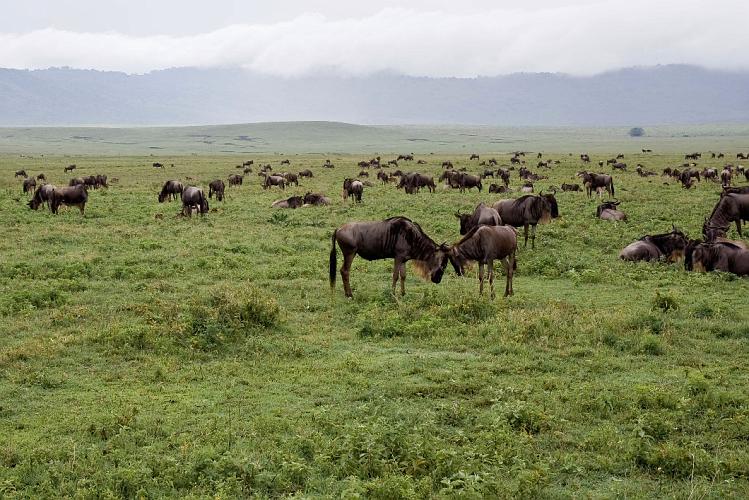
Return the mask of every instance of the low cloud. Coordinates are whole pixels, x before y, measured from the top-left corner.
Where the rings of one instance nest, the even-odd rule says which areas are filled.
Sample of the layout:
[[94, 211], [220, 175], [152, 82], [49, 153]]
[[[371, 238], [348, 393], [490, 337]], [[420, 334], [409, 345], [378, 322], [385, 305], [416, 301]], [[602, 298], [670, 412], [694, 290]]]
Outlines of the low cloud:
[[64, 66], [140, 73], [172, 67], [242, 67], [270, 75], [295, 76], [327, 70], [346, 75], [360, 75], [385, 71], [417, 76], [446, 76], [465, 77], [541, 71], [587, 75], [627, 66], [680, 63], [695, 64], [716, 69], [749, 70], [749, 31], [741, 24], [749, 18], [749, 3], [731, 1], [613, 0], [598, 3], [534, 9], [500, 9], [468, 14], [389, 9], [368, 17], [332, 20], [318, 14], [305, 14], [283, 23], [234, 25], [206, 33], [187, 36], [129, 36], [117, 33], [80, 33], [49, 28], [20, 34], [0, 34], [0, 67], [31, 69]]

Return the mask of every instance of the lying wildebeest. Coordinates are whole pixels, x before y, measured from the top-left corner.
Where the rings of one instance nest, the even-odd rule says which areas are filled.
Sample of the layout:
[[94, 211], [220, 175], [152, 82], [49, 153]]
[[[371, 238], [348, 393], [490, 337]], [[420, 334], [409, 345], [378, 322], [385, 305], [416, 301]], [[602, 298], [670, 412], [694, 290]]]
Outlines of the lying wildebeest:
[[601, 204], [597, 207], [596, 213], [596, 217], [604, 220], [623, 221], [627, 220], [626, 214], [618, 209], [619, 201], [608, 201]]
[[479, 293], [483, 295], [484, 275], [484, 265], [488, 266], [488, 276], [490, 287], [491, 299], [495, 298], [494, 285], [494, 268], [493, 263], [494, 259], [502, 261], [506, 275], [506, 282], [505, 297], [513, 294], [512, 282], [516, 264], [515, 257], [517, 249], [517, 231], [511, 226], [478, 226], [469, 231], [464, 237], [450, 248], [449, 253], [453, 265], [457, 274], [461, 276], [465, 274], [465, 266], [470, 261], [476, 261], [480, 264], [478, 274], [480, 285]]
[[188, 216], [192, 215], [193, 210], [195, 210], [202, 215], [208, 213], [209, 209], [208, 201], [202, 189], [192, 186], [188, 186], [183, 189], [181, 197], [183, 206], [182, 214]]
[[59, 205], [76, 206], [80, 209], [81, 214], [84, 214], [85, 205], [88, 198], [88, 194], [83, 184], [79, 184], [73, 186], [53, 188], [49, 202], [50, 211], [54, 214], [58, 214]]
[[581, 191], [581, 187], [577, 184], [573, 184], [563, 183], [561, 186], [561, 190], [565, 192], [577, 192]]
[[52, 193], [56, 186], [49, 184], [43, 184], [36, 189], [32, 198], [29, 202], [28, 205], [31, 209], [36, 210], [44, 203], [46, 202], [49, 209], [51, 210], [51, 203]]
[[178, 195], [181, 197], [183, 189], [183, 184], [176, 180], [167, 180], [163, 186], [161, 191], [158, 196], [158, 201], [161, 203], [168, 200], [176, 199]]
[[74, 170], [78, 167], [74, 164], [72, 164], [64, 168], [64, 173], [66, 173], [70, 171]]
[[490, 193], [506, 193], [510, 191], [509, 188], [504, 185], [498, 185], [494, 183], [493, 183], [489, 186], [488, 191]]
[[730, 187], [724, 186], [722, 191], [721, 196], [728, 194], [749, 194], [749, 186], [737, 187]]
[[353, 197], [358, 204], [362, 201], [363, 187], [364, 187], [361, 181], [349, 178], [345, 178], [343, 185], [343, 200], [346, 201], [349, 197]]
[[654, 235], [647, 235], [632, 243], [626, 247], [620, 252], [619, 257], [624, 260], [631, 261], [645, 261], [658, 260], [665, 257], [667, 261], [674, 262], [683, 257], [687, 241], [686, 236], [674, 226], [670, 233], [666, 233]]
[[742, 153], [738, 153], [736, 156], [736, 159], [749, 159], [749, 154]]
[[722, 242], [720, 243], [700, 243], [693, 246], [689, 245], [685, 253], [685, 269], [703, 272], [719, 271], [728, 272], [742, 276], [749, 275], [749, 250], [728, 242]]
[[469, 160], [475, 160], [473, 159], [479, 160], [480, 158], [478, 154], [471, 154], [469, 158]]
[[307, 192], [304, 196], [303, 201], [305, 205], [309, 205], [324, 206], [330, 205], [331, 199], [319, 193], [315, 193]]
[[28, 176], [25, 170], [17, 170], [15, 173], [14, 178], [17, 177], [27, 178]]
[[282, 165], [287, 164], [285, 165], [290, 165], [290, 160], [288, 159], [284, 159], [280, 161], [281, 166]]
[[495, 203], [493, 207], [498, 213], [503, 224], [518, 227], [524, 227], [524, 246], [527, 247], [528, 235], [528, 231], [529, 225], [532, 229], [532, 248], [535, 248], [535, 239], [536, 225], [540, 223], [544, 224], [559, 216], [558, 205], [553, 195], [545, 195], [539, 194], [538, 196], [534, 195], [525, 195], [513, 200], [501, 200]]
[[624, 171], [628, 170], [627, 169], [627, 164], [622, 162], [617, 162], [612, 165], [612, 169], [616, 169]]
[[233, 174], [228, 177], [228, 183], [230, 187], [233, 186], [241, 186], [243, 183], [243, 176], [238, 174]]
[[484, 179], [488, 178], [486, 177], [492, 177], [493, 179], [495, 174], [493, 170], [483, 170], [485, 171], [481, 174], [479, 175]]
[[655, 172], [643, 170], [643, 166], [639, 164], [637, 165], [636, 171], [639, 176], [642, 177], [654, 176], [657, 175]]
[[605, 174], [598, 174], [585, 171], [578, 172], [577, 176], [582, 178], [588, 196], [592, 197], [593, 190], [598, 195], [604, 188], [608, 193], [611, 198], [615, 195], [615, 190], [612, 176]]
[[424, 165], [428, 163], [424, 160], [420, 159], [419, 161], [418, 159], [416, 163], [420, 165]]
[[722, 228], [727, 232], [730, 226], [731, 222], [735, 222], [738, 235], [743, 237], [741, 225], [741, 220], [749, 220], [749, 194], [730, 192], [723, 192], [719, 201], [716, 204], [707, 221], [711, 227]]
[[36, 187], [36, 182], [34, 178], [24, 178], [22, 187], [23, 193], [31, 193], [33, 192], [35, 187]]
[[652, 153], [652, 149], [642, 149], [642, 153]]
[[306, 169], [304, 170], [303, 170], [298, 173], [298, 177], [314, 178], [313, 173], [310, 169]]
[[85, 187], [85, 180], [80, 177], [76, 177], [78, 178], [73, 178], [69, 181], [68, 186], [70, 187], [80, 185], [84, 185]]
[[164, 168], [164, 166], [163, 164], [158, 162], [155, 162], [151, 165], [155, 168]]
[[284, 177], [277, 175], [269, 175], [265, 177], [263, 185], [264, 190], [269, 188], [273, 186], [278, 186], [285, 190], [286, 181]]
[[287, 199], [278, 200], [272, 203], [272, 208], [286, 208], [295, 209], [304, 206], [304, 198], [300, 196], [293, 196]]
[[329, 277], [331, 289], [335, 288], [337, 260], [336, 244], [340, 247], [344, 260], [340, 271], [344, 286], [345, 296], [351, 298], [352, 294], [349, 280], [351, 264], [357, 254], [368, 261], [390, 258], [394, 258], [392, 289], [394, 294], [397, 281], [400, 276], [401, 294], [405, 296], [406, 261], [413, 260], [418, 273], [425, 277], [429, 277], [434, 284], [440, 283], [446, 266], [450, 258], [448, 254], [449, 248], [444, 244], [438, 245], [426, 235], [418, 224], [404, 217], [393, 217], [380, 222], [354, 222], [345, 224], [334, 231], [332, 237], [332, 245], [329, 262]]
[[217, 201], [223, 201], [225, 192], [225, 184], [221, 179], [217, 179], [209, 183], [209, 199], [213, 197], [215, 193]]
[[498, 213], [494, 208], [486, 206], [483, 202], [479, 203], [471, 214], [462, 214], [456, 211], [455, 216], [460, 220], [460, 234], [464, 235], [475, 227], [483, 225], [502, 225], [502, 221]]

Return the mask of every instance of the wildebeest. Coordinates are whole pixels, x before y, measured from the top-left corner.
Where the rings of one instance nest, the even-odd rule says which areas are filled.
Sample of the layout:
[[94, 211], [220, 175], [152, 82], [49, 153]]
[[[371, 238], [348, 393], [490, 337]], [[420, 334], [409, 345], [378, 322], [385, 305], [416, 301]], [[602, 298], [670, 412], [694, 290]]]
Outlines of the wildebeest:
[[392, 180], [394, 180], [395, 176], [389, 175], [385, 172], [380, 170], [377, 174], [377, 178], [383, 182], [383, 184], [386, 184]]
[[183, 189], [181, 196], [183, 207], [182, 214], [188, 216], [192, 215], [193, 210], [195, 210], [202, 215], [208, 213], [209, 209], [208, 201], [202, 189], [192, 186], [188, 186]]
[[404, 189], [407, 194], [413, 194], [419, 192], [422, 187], [427, 187], [430, 192], [436, 192], [436, 186], [434, 182], [433, 177], [421, 174], [417, 172], [410, 172], [402, 176], [397, 187]]
[[646, 171], [643, 169], [643, 165], [638, 164], [636, 170], [637, 174], [641, 177], [657, 176], [655, 175], [658, 175], [654, 172], [650, 171]]
[[[369, 173], [368, 172], [363, 170], [359, 172], [358, 177], [369, 177]], [[382, 173], [382, 171], [381, 171], [377, 174]]]
[[482, 190], [482, 186], [481, 177], [469, 174], [461, 173], [459, 180], [460, 188], [460, 192], [463, 192], [472, 188], [477, 188], [479, 192]]
[[522, 186], [521, 185], [520, 191], [526, 193], [533, 193], [534, 189], [534, 184], [530, 181], [525, 181]]
[[563, 183], [561, 186], [561, 190], [565, 192], [578, 192], [582, 190], [578, 184], [573, 184]]
[[494, 183], [493, 183], [489, 186], [488, 191], [490, 193], [506, 193], [510, 191], [509, 188], [504, 185], [498, 185]]
[[417, 164], [422, 165], [426, 164], [428, 163], [424, 160], [420, 160], [422, 159], [416, 161]]
[[585, 171], [580, 171], [577, 175], [582, 178], [588, 196], [591, 197], [594, 190], [598, 195], [601, 189], [605, 189], [612, 198], [615, 194], [615, 190], [612, 176], [605, 174], [598, 174]]
[[626, 247], [620, 252], [619, 257], [624, 260], [631, 261], [638, 261], [642, 260], [646, 261], [657, 260], [664, 258], [670, 262], [674, 262], [683, 257], [687, 242], [686, 236], [674, 226], [670, 233], [666, 233], [654, 235], [647, 235], [632, 243]]
[[49, 202], [50, 211], [57, 215], [60, 205], [77, 206], [80, 210], [81, 214], [84, 214], [85, 205], [89, 196], [84, 185], [80, 184], [72, 186], [53, 188]]
[[583, 163], [588, 163], [591, 161], [589, 155], [587, 154], [580, 154], [580, 158]]
[[313, 173], [310, 169], [307, 169], [300, 171], [298, 174], [299, 177], [314, 178]]
[[619, 201], [608, 201], [601, 204], [597, 207], [596, 213], [596, 217], [604, 220], [623, 221], [627, 220], [626, 214], [618, 209]]
[[510, 171], [506, 169], [502, 168], [501, 168], [497, 170], [497, 174], [502, 180], [506, 187], [509, 187], [510, 177]]
[[70, 187], [78, 185], [84, 185], [85, 187], [85, 180], [80, 177], [76, 177], [78, 178], [73, 178], [69, 181], [68, 186]]
[[243, 169], [243, 173], [245, 174], [252, 173], [253, 171], [251, 167], [246, 167]]
[[254, 160], [247, 160], [249, 161], [244, 161], [242, 164], [242, 166], [247, 167], [245, 166], [250, 166], [254, 164]]
[[15, 173], [14, 178], [17, 177], [27, 178], [28, 176], [25, 170], [21, 169], [23, 170], [17, 170]]
[[304, 196], [303, 201], [305, 205], [310, 205], [323, 206], [330, 205], [331, 201], [329, 198], [320, 193], [315, 193], [307, 192]]
[[64, 173], [66, 173], [70, 171], [74, 170], [78, 167], [74, 164], [72, 164], [64, 168]]
[[51, 211], [51, 203], [52, 193], [56, 186], [49, 184], [43, 184], [36, 189], [32, 198], [28, 203], [28, 205], [31, 209], [36, 210], [44, 203], [46, 202]]
[[540, 195], [524, 195], [517, 199], [501, 200], [495, 203], [493, 207], [498, 213], [503, 224], [518, 227], [524, 227], [524, 246], [527, 247], [528, 235], [528, 231], [529, 225], [532, 229], [532, 248], [535, 248], [535, 239], [536, 225], [547, 223], [559, 215], [557, 202], [553, 195]]
[[183, 186], [179, 181], [175, 180], [167, 180], [163, 186], [161, 191], [158, 196], [158, 201], [161, 203], [168, 200], [176, 199], [179, 194], [180, 198], [182, 196]]
[[706, 217], [703, 225], [702, 232], [706, 243], [731, 243], [745, 249], [749, 249], [749, 244], [743, 241], [731, 240], [727, 238], [727, 232], [730, 226], [722, 226], [720, 227], [711, 225], [710, 220]]
[[155, 168], [164, 168], [163, 164], [158, 162], [155, 162], [151, 165]]
[[362, 201], [363, 188], [363, 184], [359, 181], [354, 179], [346, 178], [343, 184], [343, 200], [346, 201], [349, 197], [353, 197], [358, 204]]
[[720, 228], [727, 232], [730, 226], [731, 222], [735, 222], [738, 235], [743, 237], [741, 225], [741, 220], [749, 220], [749, 194], [729, 192], [723, 192], [719, 201], [716, 204], [707, 221], [711, 227]]
[[272, 208], [286, 208], [295, 209], [304, 206], [304, 198], [300, 196], [293, 196], [286, 199], [278, 200], [272, 203]]
[[290, 160], [288, 159], [284, 159], [280, 161], [281, 166], [282, 165], [287, 164], [285, 165], [290, 165]]
[[479, 160], [480, 158], [478, 154], [471, 154], [469, 158], [469, 160]]
[[329, 278], [332, 291], [335, 287], [337, 260], [336, 244], [340, 247], [344, 259], [340, 271], [344, 286], [345, 297], [353, 297], [349, 280], [351, 264], [356, 254], [369, 261], [390, 258], [394, 259], [392, 287], [393, 294], [399, 277], [401, 285], [401, 294], [405, 295], [406, 261], [413, 260], [418, 273], [425, 277], [429, 277], [434, 284], [440, 283], [448, 262], [451, 258], [448, 254], [449, 248], [444, 244], [438, 245], [426, 235], [418, 224], [405, 217], [393, 217], [380, 222], [354, 222], [345, 224], [334, 231], [332, 235], [332, 245], [329, 261]]
[[286, 182], [285, 178], [281, 176], [277, 175], [266, 175], [263, 185], [263, 190], [268, 189], [274, 186], [278, 186], [285, 190]]
[[502, 225], [502, 221], [498, 213], [494, 208], [486, 206], [483, 202], [479, 203], [471, 214], [462, 214], [456, 211], [455, 216], [460, 220], [460, 234], [464, 235], [475, 227], [483, 225]]
[[225, 184], [221, 179], [216, 179], [209, 183], [209, 199], [213, 197], [215, 193], [217, 201], [223, 201], [225, 192]]
[[492, 177], [493, 179], [495, 174], [493, 170], [484, 170], [484, 172], [479, 175], [484, 179], [488, 178], [486, 177]]
[[652, 149], [642, 149], [642, 153], [652, 153]]
[[731, 169], [726, 167], [722, 171], [720, 175], [721, 181], [722, 186], [726, 187], [730, 187], [732, 183], [732, 173]]
[[697, 152], [694, 153], [686, 154], [684, 158], [687, 160], [691, 159], [692, 160], [696, 160], [701, 158], [701, 153]]
[[749, 159], [749, 154], [742, 153], [738, 153], [736, 156], [736, 159]]
[[96, 188], [101, 187], [108, 188], [109, 186], [107, 180], [107, 175], [103, 174], [97, 174], [96, 177]]
[[617, 162], [612, 165], [612, 169], [616, 169], [624, 171], [628, 170], [627, 169], [627, 164], [622, 162]]
[[728, 242], [722, 242], [720, 243], [700, 243], [696, 245], [687, 247], [685, 258], [685, 269], [704, 272], [719, 271], [728, 272], [742, 276], [749, 275], [749, 250]]
[[469, 231], [464, 237], [450, 248], [449, 253], [453, 265], [457, 274], [461, 276], [465, 274], [465, 266], [470, 261], [475, 261], [479, 263], [478, 275], [480, 284], [479, 294], [483, 294], [484, 276], [484, 265], [488, 266], [488, 275], [491, 298], [495, 298], [494, 285], [494, 271], [493, 260], [502, 260], [506, 275], [506, 282], [505, 297], [513, 294], [512, 282], [516, 264], [515, 258], [517, 249], [517, 231], [511, 226], [478, 226]]
[[233, 186], [239, 186], [243, 184], [243, 175], [235, 174], [233, 174], [228, 177], [228, 183], [230, 187]]
[[288, 172], [286, 172], [282, 174], [283, 176], [286, 180], [287, 185], [289, 185], [293, 184], [298, 187], [299, 183], [297, 174], [292, 173]]
[[23, 193], [31, 193], [33, 192], [35, 187], [36, 187], [36, 182], [34, 178], [24, 178], [22, 187]]
[[441, 168], [452, 169], [453, 167], [453, 165], [451, 161], [443, 161], [441, 165], [443, 167]]

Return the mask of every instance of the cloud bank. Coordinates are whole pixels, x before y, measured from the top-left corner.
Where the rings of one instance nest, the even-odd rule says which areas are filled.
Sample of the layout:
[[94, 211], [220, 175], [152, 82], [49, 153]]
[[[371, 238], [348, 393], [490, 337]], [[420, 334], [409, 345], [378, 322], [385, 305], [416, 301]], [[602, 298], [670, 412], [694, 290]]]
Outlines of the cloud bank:
[[390, 8], [365, 18], [331, 19], [319, 14], [303, 14], [289, 21], [266, 24], [239, 24], [192, 36], [129, 36], [114, 32], [73, 32], [51, 28], [23, 33], [0, 33], [0, 67], [34, 69], [61, 66], [140, 73], [172, 67], [242, 67], [265, 74], [290, 77], [328, 70], [345, 75], [363, 75], [384, 71], [414, 76], [453, 77], [487, 76], [520, 72], [561, 72], [577, 75], [589, 75], [627, 66], [684, 63], [716, 69], [749, 70], [749, 31], [743, 25], [749, 17], [749, 2], [680, 0], [611, 0], [598, 3], [536, 9], [495, 9], [478, 13], [434, 12]]

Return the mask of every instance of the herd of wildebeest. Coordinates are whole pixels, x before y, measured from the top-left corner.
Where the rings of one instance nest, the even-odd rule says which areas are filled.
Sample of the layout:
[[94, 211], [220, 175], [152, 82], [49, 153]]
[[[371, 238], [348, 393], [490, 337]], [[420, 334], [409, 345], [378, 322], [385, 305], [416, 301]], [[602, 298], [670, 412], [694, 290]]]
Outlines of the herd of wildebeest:
[[[337, 246], [342, 251], [343, 261], [340, 271], [346, 297], [352, 297], [349, 275], [353, 259], [357, 255], [367, 260], [394, 259], [392, 289], [394, 294], [399, 278], [401, 294], [405, 293], [405, 263], [412, 260], [417, 273], [435, 283], [440, 283], [448, 262], [460, 277], [470, 262], [478, 262], [479, 293], [483, 293], [485, 266], [493, 298], [494, 260], [502, 261], [506, 276], [505, 297], [513, 293], [512, 280], [516, 268], [517, 228], [523, 227], [526, 247], [530, 228], [531, 244], [534, 249], [536, 227], [560, 216], [556, 191], [585, 191], [588, 197], [609, 195], [597, 206], [596, 217], [607, 220], [626, 221], [628, 216], [619, 208], [612, 175], [582, 170], [576, 173], [582, 185], [563, 183], [560, 188], [552, 186], [544, 193], [534, 194], [534, 183], [549, 178], [526, 167], [526, 152], [514, 152], [508, 165], [502, 165], [494, 158], [487, 161], [474, 154], [468, 158], [482, 168], [479, 174], [468, 173], [466, 168], [455, 169], [449, 160], [442, 163], [443, 173], [437, 178], [445, 187], [463, 192], [474, 188], [481, 192], [488, 177], [495, 181], [488, 186], [489, 193], [510, 193], [511, 172], [517, 172], [521, 183], [518, 198], [501, 200], [491, 205], [480, 203], [471, 214], [455, 214], [459, 221], [461, 239], [452, 245], [435, 243], [413, 220], [399, 216], [376, 222], [349, 222], [333, 231], [329, 263], [330, 286], [334, 288], [337, 274]], [[703, 180], [720, 183], [722, 190], [714, 208], [704, 221], [701, 239], [690, 239], [673, 225], [670, 232], [645, 236], [625, 247], [618, 256], [627, 261], [684, 261], [685, 269], [706, 272], [716, 270], [749, 276], [749, 248], [744, 241], [727, 239], [731, 223], [735, 223], [738, 234], [742, 236], [741, 221], [749, 219], [749, 186], [735, 187], [741, 175], [749, 182], [749, 171], [740, 165], [727, 164], [721, 169], [696, 167], [703, 154], [697, 152], [685, 155], [685, 162], [677, 167], [664, 169], [660, 175], [676, 180], [687, 190]], [[419, 193], [423, 187], [434, 194], [438, 186], [432, 176], [414, 171], [401, 171], [399, 162], [412, 163], [415, 155], [407, 154], [385, 162], [378, 157], [358, 162], [358, 177], [343, 179], [343, 199], [362, 203], [365, 188], [375, 186], [369, 179], [372, 170], [383, 185], [393, 184], [408, 194]], [[72, 178], [67, 186], [57, 187], [47, 183], [45, 175], [30, 176], [22, 169], [14, 174], [23, 179], [23, 192], [32, 195], [28, 205], [34, 211], [46, 203], [51, 213], [56, 214], [60, 206], [77, 206], [83, 215], [90, 189], [109, 188], [106, 174]], [[209, 213], [209, 198], [224, 202], [226, 183], [217, 178], [210, 183], [207, 197], [202, 188], [171, 179], [165, 182], [156, 199], [161, 203], [181, 198], [183, 216]], [[263, 189], [298, 187], [300, 178], [310, 178], [315, 175], [309, 168], [295, 173], [285, 171], [275, 172], [271, 164], [265, 164], [258, 171]], [[272, 202], [272, 207], [293, 209], [332, 204], [331, 199], [322, 193], [309, 192]], [[246, 175], [253, 172], [254, 160], [248, 160], [237, 166], [243, 172], [228, 175], [228, 186], [241, 186]], [[609, 166], [614, 171], [627, 172], [624, 154], [599, 162], [599, 167]], [[543, 160], [543, 153], [536, 153], [536, 168], [551, 169], [560, 160]], [[642, 177], [659, 176], [638, 163], [635, 172]], [[590, 155], [580, 154], [580, 163], [591, 164]], [[282, 159], [279, 167], [291, 167], [290, 159]], [[714, 159], [725, 158], [724, 153], [710, 153]], [[736, 159], [749, 159], [749, 154], [737, 153]], [[321, 167], [335, 169], [329, 159]], [[69, 165], [64, 172], [74, 171], [77, 165]], [[162, 163], [152, 163], [153, 168], [165, 168]], [[418, 159], [416, 165], [426, 165], [426, 160]]]

